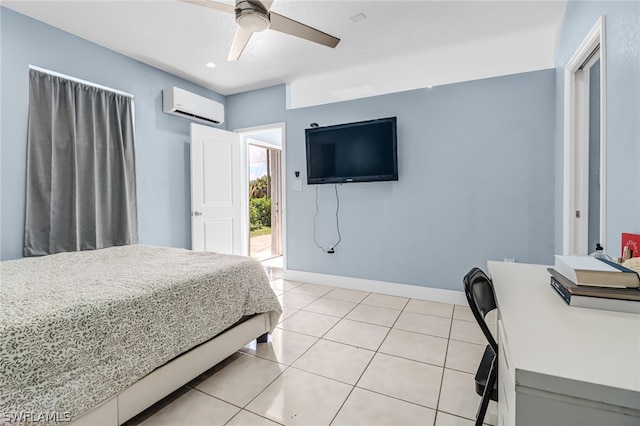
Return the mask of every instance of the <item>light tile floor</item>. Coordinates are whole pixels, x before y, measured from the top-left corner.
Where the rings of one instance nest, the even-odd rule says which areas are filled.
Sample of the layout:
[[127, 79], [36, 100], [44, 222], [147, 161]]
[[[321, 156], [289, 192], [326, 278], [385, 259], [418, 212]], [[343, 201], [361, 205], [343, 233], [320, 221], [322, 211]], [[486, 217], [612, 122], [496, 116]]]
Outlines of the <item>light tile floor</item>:
[[[267, 272], [284, 311], [277, 327], [266, 344], [251, 343], [215, 367], [127, 423], [127, 426], [188, 425], [266, 426], [270, 425], [333, 426], [363, 425], [400, 426], [406, 425], [435, 426], [471, 426], [481, 397], [474, 392], [474, 375], [486, 342], [468, 307], [282, 280], [280, 269], [268, 267]], [[496, 425], [497, 403], [491, 402], [485, 420], [487, 424]]]

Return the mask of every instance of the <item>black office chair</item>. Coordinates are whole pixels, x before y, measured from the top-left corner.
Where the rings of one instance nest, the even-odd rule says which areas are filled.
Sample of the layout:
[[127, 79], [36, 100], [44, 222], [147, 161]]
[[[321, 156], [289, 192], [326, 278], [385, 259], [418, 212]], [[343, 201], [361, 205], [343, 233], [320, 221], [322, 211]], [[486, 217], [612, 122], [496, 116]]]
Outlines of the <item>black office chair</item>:
[[488, 313], [496, 308], [495, 296], [492, 281], [480, 268], [472, 268], [463, 279], [466, 297], [473, 314], [489, 344], [486, 347], [475, 377], [475, 390], [482, 398], [476, 417], [476, 426], [482, 425], [490, 400], [498, 401], [497, 381], [498, 373], [498, 345], [487, 324], [485, 318]]

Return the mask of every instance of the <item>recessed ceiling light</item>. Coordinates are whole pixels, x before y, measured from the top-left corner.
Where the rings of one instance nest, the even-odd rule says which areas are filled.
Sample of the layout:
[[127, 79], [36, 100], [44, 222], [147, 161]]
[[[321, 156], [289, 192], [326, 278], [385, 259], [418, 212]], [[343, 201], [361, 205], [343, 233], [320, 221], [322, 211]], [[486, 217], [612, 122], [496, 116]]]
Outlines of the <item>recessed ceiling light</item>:
[[216, 66], [216, 64], [212, 62], [208, 62], [204, 65], [206, 65], [206, 67], [211, 68], [215, 68]]
[[360, 13], [358, 14], [353, 16], [349, 18], [353, 23], [356, 23], [364, 20], [367, 18], [365, 14], [364, 13]]

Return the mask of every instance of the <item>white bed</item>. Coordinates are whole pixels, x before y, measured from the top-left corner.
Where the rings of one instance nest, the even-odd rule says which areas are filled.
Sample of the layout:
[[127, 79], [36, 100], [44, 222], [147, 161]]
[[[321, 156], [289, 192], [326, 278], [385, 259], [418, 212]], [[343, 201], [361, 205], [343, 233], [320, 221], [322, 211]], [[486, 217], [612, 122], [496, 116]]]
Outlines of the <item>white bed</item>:
[[[9, 424], [51, 424], [71, 418], [74, 425], [116, 425], [124, 422], [208, 369], [250, 341], [271, 331], [278, 321], [281, 309], [261, 265], [250, 258], [209, 253], [196, 253], [185, 250], [135, 245], [2, 262], [0, 291], [3, 307], [0, 311], [0, 405], [9, 416]], [[23, 421], [16, 420], [16, 415], [29, 414]]]

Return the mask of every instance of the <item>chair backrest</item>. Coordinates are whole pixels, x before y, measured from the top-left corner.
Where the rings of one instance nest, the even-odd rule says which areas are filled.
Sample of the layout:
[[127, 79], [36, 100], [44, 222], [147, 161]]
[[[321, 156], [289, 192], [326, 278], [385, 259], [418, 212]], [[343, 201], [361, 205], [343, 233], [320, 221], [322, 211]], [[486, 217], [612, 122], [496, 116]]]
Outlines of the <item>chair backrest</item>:
[[493, 350], [497, 355], [497, 343], [490, 330], [486, 322], [485, 318], [488, 313], [496, 308], [495, 295], [492, 280], [480, 269], [474, 266], [463, 279], [466, 297], [470, 307], [483, 333], [487, 339]]

